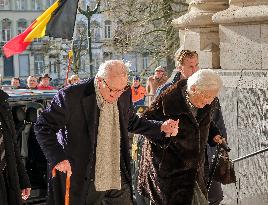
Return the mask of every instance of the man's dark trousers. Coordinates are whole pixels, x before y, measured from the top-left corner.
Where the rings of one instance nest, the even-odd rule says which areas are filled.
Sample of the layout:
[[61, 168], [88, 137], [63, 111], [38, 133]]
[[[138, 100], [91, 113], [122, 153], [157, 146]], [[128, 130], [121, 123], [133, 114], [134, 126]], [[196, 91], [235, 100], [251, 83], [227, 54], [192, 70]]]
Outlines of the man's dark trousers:
[[87, 195], [85, 205], [133, 205], [131, 193], [130, 189], [129, 184], [122, 182], [121, 190], [117, 190], [101, 191], [103, 192], [96, 191], [94, 183], [94, 181], [89, 182], [89, 183]]

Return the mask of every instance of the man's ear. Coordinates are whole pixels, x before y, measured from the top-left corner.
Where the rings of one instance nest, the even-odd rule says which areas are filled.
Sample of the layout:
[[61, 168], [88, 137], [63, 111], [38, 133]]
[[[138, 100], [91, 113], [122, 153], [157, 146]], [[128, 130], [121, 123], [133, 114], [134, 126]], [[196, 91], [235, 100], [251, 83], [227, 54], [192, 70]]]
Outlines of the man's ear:
[[102, 83], [102, 79], [96, 76], [95, 79], [96, 77], [97, 83], [103, 84]]
[[196, 85], [192, 85], [190, 88], [191, 92], [194, 93], [196, 92]]
[[102, 88], [100, 87], [103, 86], [103, 84], [102, 79], [96, 76], [95, 79], [96, 77], [98, 88]]
[[182, 66], [180, 65], [179, 67], [178, 65], [176, 69], [180, 71], [182, 70]]

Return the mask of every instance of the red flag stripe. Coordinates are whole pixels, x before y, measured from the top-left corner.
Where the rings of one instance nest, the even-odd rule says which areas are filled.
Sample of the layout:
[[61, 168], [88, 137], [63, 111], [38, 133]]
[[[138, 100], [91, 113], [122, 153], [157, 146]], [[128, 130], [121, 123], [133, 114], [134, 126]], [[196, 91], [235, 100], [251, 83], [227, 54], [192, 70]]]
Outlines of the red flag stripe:
[[3, 47], [3, 51], [5, 55], [7, 58], [15, 54], [17, 54], [23, 52], [31, 42], [24, 42], [25, 37], [32, 31], [33, 27], [34, 23], [35, 25], [36, 19], [25, 31], [12, 39], [6, 43]]

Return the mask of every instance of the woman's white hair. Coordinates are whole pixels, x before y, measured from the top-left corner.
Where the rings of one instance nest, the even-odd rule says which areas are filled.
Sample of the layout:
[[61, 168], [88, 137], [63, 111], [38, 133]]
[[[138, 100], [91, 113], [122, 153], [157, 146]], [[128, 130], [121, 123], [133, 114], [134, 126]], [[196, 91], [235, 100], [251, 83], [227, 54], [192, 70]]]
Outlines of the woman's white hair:
[[188, 78], [187, 83], [187, 91], [192, 93], [191, 88], [194, 84], [196, 90], [199, 91], [215, 91], [219, 92], [223, 85], [222, 81], [219, 75], [211, 69], [201, 69]]
[[128, 73], [128, 68], [125, 63], [121, 60], [110, 60], [106, 61], [99, 66], [99, 69], [96, 75], [96, 76], [101, 78], [106, 79], [107, 79], [109, 75], [109, 77], [127, 77]]

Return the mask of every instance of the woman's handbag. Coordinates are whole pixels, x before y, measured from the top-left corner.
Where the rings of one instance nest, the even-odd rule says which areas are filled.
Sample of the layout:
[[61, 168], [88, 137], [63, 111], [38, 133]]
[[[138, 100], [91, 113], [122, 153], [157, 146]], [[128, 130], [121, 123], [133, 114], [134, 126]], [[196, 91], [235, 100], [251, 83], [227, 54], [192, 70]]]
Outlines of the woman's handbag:
[[235, 174], [234, 165], [232, 161], [229, 157], [228, 152], [224, 149], [220, 147], [218, 147], [218, 157], [216, 154], [217, 161], [213, 177], [214, 180], [219, 182], [225, 185], [227, 184], [234, 183], [236, 182], [236, 178]]

